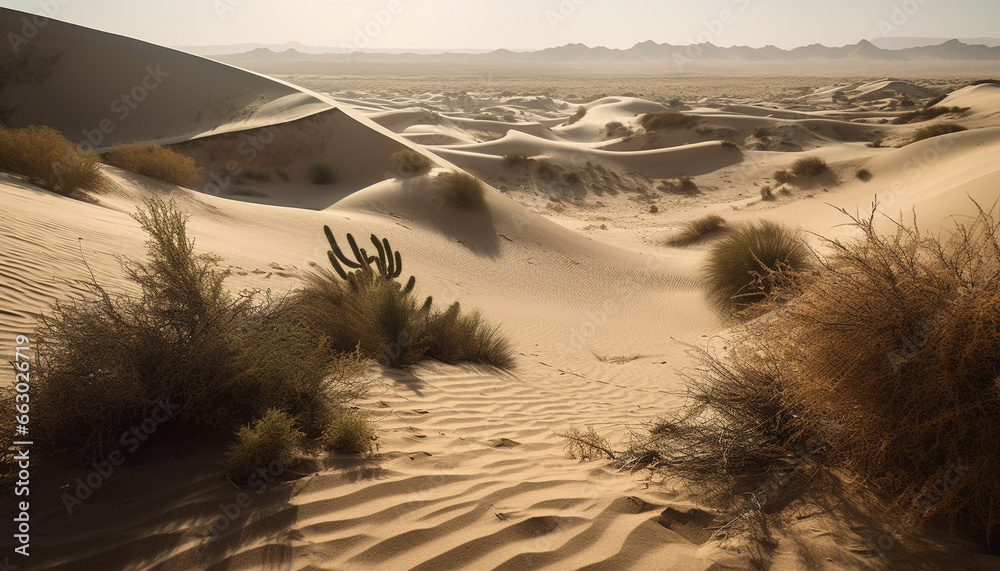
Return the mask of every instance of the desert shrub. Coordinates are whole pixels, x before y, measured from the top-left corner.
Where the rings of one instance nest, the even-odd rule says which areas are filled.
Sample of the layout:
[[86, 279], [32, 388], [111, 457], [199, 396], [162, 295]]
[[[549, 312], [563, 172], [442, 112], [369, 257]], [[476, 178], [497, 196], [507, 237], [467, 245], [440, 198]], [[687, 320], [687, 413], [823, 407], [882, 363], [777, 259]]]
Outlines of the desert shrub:
[[361, 411], [348, 411], [337, 415], [331, 422], [322, 436], [322, 443], [328, 450], [343, 454], [361, 455], [371, 453], [375, 447], [376, 433], [374, 424], [367, 414]]
[[712, 247], [704, 271], [704, 277], [709, 299], [715, 307], [724, 312], [741, 309], [765, 299], [775, 286], [773, 272], [784, 270], [800, 270], [810, 266], [810, 250], [794, 230], [771, 221], [756, 222], [735, 226]]
[[426, 339], [426, 355], [446, 363], [453, 363], [465, 361], [488, 364], [503, 369], [510, 369], [514, 363], [514, 353], [508, 340], [499, 333], [499, 328], [488, 325], [477, 310], [463, 314], [457, 301], [446, 310], [431, 316], [423, 334]]
[[902, 114], [893, 119], [892, 124], [905, 124], [925, 121], [947, 114], [959, 114], [968, 111], [968, 108], [961, 108], [956, 106], [950, 107], [939, 107], [927, 106], [927, 107], [914, 111]]
[[653, 204], [649, 206], [649, 210], [648, 210], [650, 214], [657, 214], [659, 211], [658, 205]]
[[314, 163], [309, 168], [308, 175], [311, 182], [316, 185], [329, 185], [337, 183], [337, 179], [331, 166], [325, 163]]
[[727, 228], [725, 219], [719, 215], [711, 214], [687, 222], [683, 224], [679, 232], [668, 240], [667, 244], [673, 246], [681, 246], [691, 244], [699, 241], [712, 235], [716, 235], [726, 230]]
[[913, 143], [930, 138], [943, 135], [965, 131], [968, 129], [958, 124], [950, 123], [944, 123], [926, 127], [920, 129], [915, 132], [910, 142]]
[[790, 171], [786, 170], [777, 170], [773, 175], [774, 180], [778, 184], [785, 184], [790, 182], [794, 179], [794, 175]]
[[506, 153], [501, 160], [504, 167], [510, 168], [528, 163], [530, 160], [526, 154], [522, 153]]
[[301, 443], [306, 435], [295, 426], [295, 419], [284, 412], [270, 408], [261, 418], [240, 428], [237, 434], [236, 441], [231, 444], [227, 452], [227, 474], [235, 483], [246, 484], [249, 477], [260, 469], [267, 470], [269, 465], [275, 462], [287, 463], [290, 455]]
[[740, 150], [739, 145], [733, 141], [728, 139], [721, 142], [721, 147], [734, 150]]
[[52, 127], [30, 126], [25, 128], [10, 128], [0, 127], [0, 168], [26, 177], [28, 182], [59, 194], [70, 196], [81, 190], [95, 191], [100, 189], [105, 180], [99, 168], [100, 160], [97, 155], [81, 153], [78, 148]]
[[810, 177], [820, 175], [828, 169], [826, 161], [819, 157], [808, 156], [800, 158], [793, 163], [790, 170], [794, 176], [805, 177]]
[[775, 198], [772, 189], [769, 185], [765, 185], [760, 188], [760, 195], [762, 200], [767, 201], [773, 201]]
[[117, 167], [174, 184], [183, 186], [192, 184], [200, 178], [203, 170], [198, 167], [193, 159], [168, 148], [153, 144], [128, 144], [118, 146], [104, 156], [107, 163]]
[[450, 172], [440, 175], [437, 179], [441, 194], [447, 203], [463, 209], [474, 209], [486, 207], [485, 192], [485, 187], [477, 177], [464, 172]]
[[856, 178], [864, 182], [870, 182], [873, 178], [873, 174], [867, 168], [862, 168], [857, 170], [855, 174]]
[[699, 194], [700, 190], [692, 177], [686, 175], [670, 180], [666, 180], [662, 182], [658, 188], [662, 191], [667, 193], [691, 196]]
[[513, 364], [513, 353], [508, 342], [495, 327], [489, 326], [477, 312], [463, 315], [457, 303], [444, 312], [435, 311], [431, 297], [418, 304], [414, 293], [415, 279], [411, 276], [404, 285], [397, 280], [402, 273], [402, 256], [392, 250], [389, 242], [372, 235], [370, 239], [378, 254], [370, 257], [348, 233], [347, 240], [354, 259], [348, 258], [326, 226], [327, 238], [332, 248], [328, 253], [334, 271], [320, 269], [307, 275], [304, 287], [290, 294], [289, 305], [296, 318], [317, 336], [327, 338], [333, 350], [348, 351], [357, 348], [360, 352], [388, 366], [406, 368], [426, 358], [434, 358], [447, 362], [472, 361], [509, 369]]
[[36, 336], [37, 358], [32, 381], [32, 431], [38, 438], [38, 455], [61, 464], [82, 465], [104, 457], [121, 447], [121, 434], [151, 418], [167, 423], [163, 430], [190, 436], [207, 429], [232, 430], [262, 416], [272, 406], [298, 417], [305, 432], [318, 436], [328, 410], [364, 393], [363, 360], [355, 354], [331, 360], [328, 343], [293, 321], [285, 301], [249, 291], [233, 296], [222, 285], [229, 272], [220, 268], [217, 256], [196, 253], [186, 231], [186, 218], [172, 204], [153, 199], [133, 217], [148, 235], [146, 261], [123, 260], [124, 275], [136, 286], [137, 294], [112, 293], [92, 282], [85, 296], [61, 302], [43, 316]]
[[769, 127], [761, 126], [753, 129], [752, 134], [755, 138], [762, 140], [768, 139], [771, 135], [771, 131]]
[[603, 130], [607, 138], [612, 139], [626, 137], [633, 135], [633, 131], [632, 128], [617, 121], [611, 121], [604, 126]]
[[579, 106], [576, 111], [574, 115], [569, 118], [565, 124], [568, 125], [572, 125], [580, 121], [586, 116], [587, 112], [587, 108], [583, 106]]
[[698, 121], [697, 117], [689, 116], [677, 111], [661, 111], [643, 114], [639, 120], [641, 126], [647, 131], [651, 131], [665, 129], [690, 129], [697, 125]]
[[413, 150], [408, 149], [396, 152], [390, 158], [392, 172], [403, 178], [408, 178], [425, 174], [431, 171], [434, 165], [425, 155]]
[[586, 430], [575, 427], [570, 428], [565, 432], [556, 434], [567, 441], [564, 448], [567, 458], [578, 459], [582, 461], [588, 461], [602, 459], [616, 460], [617, 456], [608, 440], [596, 432], [592, 426], [588, 426]]

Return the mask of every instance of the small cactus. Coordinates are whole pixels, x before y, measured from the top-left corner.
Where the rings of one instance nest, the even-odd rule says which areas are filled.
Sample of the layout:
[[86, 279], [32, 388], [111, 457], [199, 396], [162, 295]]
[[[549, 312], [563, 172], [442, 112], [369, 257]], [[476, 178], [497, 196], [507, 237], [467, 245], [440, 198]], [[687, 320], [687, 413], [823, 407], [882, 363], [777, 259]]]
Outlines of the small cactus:
[[[374, 246], [378, 256], [369, 256], [366, 250], [359, 247], [351, 233], [345, 235], [354, 259], [348, 258], [340, 247], [329, 226], [324, 226], [324, 232], [332, 249], [326, 253], [336, 273], [354, 289], [358, 290], [377, 281], [395, 281], [402, 273], [402, 261], [400, 253], [392, 249], [388, 239], [379, 239], [375, 234], [371, 234], [370, 241]], [[401, 289], [404, 294], [412, 293], [415, 285], [415, 277], [411, 275]], [[430, 298], [425, 303], [429, 311]]]

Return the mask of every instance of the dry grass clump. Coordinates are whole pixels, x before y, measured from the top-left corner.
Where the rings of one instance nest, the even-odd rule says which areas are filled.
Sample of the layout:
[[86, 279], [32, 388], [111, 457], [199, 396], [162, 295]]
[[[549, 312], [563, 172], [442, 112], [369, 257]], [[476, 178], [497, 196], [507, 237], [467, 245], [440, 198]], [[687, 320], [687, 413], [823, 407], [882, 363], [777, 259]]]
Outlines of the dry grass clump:
[[448, 172], [440, 175], [437, 179], [442, 196], [448, 204], [465, 209], [477, 209], [486, 207], [485, 192], [485, 187], [477, 177], [464, 172]]
[[501, 368], [511, 368], [514, 363], [514, 353], [508, 341], [499, 333], [498, 328], [489, 326], [478, 313], [463, 314], [457, 302], [444, 311], [437, 311], [430, 297], [420, 302], [414, 293], [415, 279], [411, 276], [404, 284], [397, 280], [402, 274], [402, 258], [387, 241], [370, 236], [377, 255], [370, 255], [348, 233], [347, 240], [354, 260], [345, 254], [327, 226], [327, 237], [332, 249], [328, 252], [334, 271], [320, 270], [307, 276], [305, 286], [290, 296], [290, 306], [298, 321], [317, 335], [327, 337], [335, 350], [348, 351], [355, 348], [385, 365], [397, 368], [407, 368], [425, 358], [433, 358], [450, 363], [464, 361], [488, 364]]
[[647, 131], [651, 131], [665, 129], [690, 129], [694, 127], [698, 124], [698, 118], [693, 116], [686, 115], [677, 111], [660, 111], [643, 114], [639, 120], [640, 125]]
[[916, 142], [934, 137], [959, 132], [966, 131], [967, 127], [952, 123], [943, 123], [941, 124], [925, 127], [916, 131], [910, 141], [911, 144]]
[[127, 144], [118, 146], [104, 156], [107, 163], [117, 167], [174, 184], [183, 186], [193, 184], [201, 177], [203, 170], [197, 166], [195, 160], [168, 148], [153, 144]]
[[611, 121], [604, 126], [603, 131], [605, 134], [606, 138], [611, 139], [628, 137], [634, 134], [633, 128], [617, 121]]
[[375, 425], [366, 413], [359, 411], [352, 411], [341, 414], [331, 423], [323, 434], [321, 440], [324, 447], [331, 451], [343, 454], [360, 455], [371, 453], [375, 448], [376, 435]]
[[811, 252], [796, 231], [769, 220], [735, 226], [712, 247], [704, 271], [707, 294], [712, 304], [721, 311], [726, 312], [743, 309], [766, 298], [777, 285], [774, 280], [781, 276], [774, 273], [780, 270], [802, 270], [810, 265]]
[[684, 223], [676, 235], [667, 240], [667, 244], [673, 246], [683, 246], [698, 242], [710, 236], [716, 235], [728, 229], [724, 218], [715, 214], [711, 214]]
[[290, 319], [285, 301], [246, 290], [234, 296], [222, 286], [227, 274], [215, 256], [195, 253], [194, 242], [186, 235], [186, 218], [171, 204], [153, 199], [133, 217], [149, 236], [146, 261], [123, 260], [125, 275], [138, 289], [136, 296], [109, 292], [96, 283], [86, 284], [88, 295], [59, 303], [43, 317], [36, 336], [37, 358], [32, 377], [32, 428], [39, 458], [70, 466], [87, 464], [123, 448], [122, 433], [156, 420], [156, 432], [170, 432], [181, 438], [195, 437], [206, 430], [232, 430], [261, 417], [273, 407], [293, 416], [309, 436], [319, 436], [331, 412], [364, 392], [364, 362], [358, 355], [331, 356], [329, 344]]
[[870, 170], [866, 168], [862, 168], [857, 170], [855, 174], [856, 178], [863, 182], [867, 183], [873, 179], [873, 175]]
[[904, 113], [893, 119], [892, 124], [906, 124], [925, 121], [947, 114], [960, 114], [968, 111], [968, 108], [963, 108], [955, 106], [951, 107], [942, 107], [929, 106], [915, 111]]
[[790, 171], [786, 170], [779, 170], [774, 173], [773, 177], [776, 183], [780, 185], [789, 183], [794, 179], [794, 175]]
[[295, 419], [282, 411], [274, 409], [270, 409], [259, 419], [238, 429], [236, 441], [227, 450], [227, 474], [235, 482], [249, 484], [250, 477], [260, 469], [266, 469], [275, 462], [288, 464], [288, 457], [301, 443], [306, 435], [295, 426]]
[[409, 178], [422, 175], [428, 173], [433, 168], [434, 164], [429, 158], [418, 152], [410, 149], [395, 152], [390, 158], [391, 168], [394, 173], [403, 178]]
[[810, 156], [801, 158], [795, 161], [792, 165], [790, 170], [794, 176], [807, 177], [817, 176], [828, 170], [828, 166], [825, 160], [819, 157]]
[[99, 190], [105, 179], [99, 169], [100, 160], [95, 154], [84, 154], [58, 131], [50, 127], [30, 126], [25, 128], [10, 128], [0, 127], [0, 168], [26, 177], [29, 183], [66, 196], [71, 196], [82, 190], [91, 191]]
[[508, 153], [503, 156], [502, 163], [504, 167], [510, 168], [528, 163], [530, 160], [526, 153]]

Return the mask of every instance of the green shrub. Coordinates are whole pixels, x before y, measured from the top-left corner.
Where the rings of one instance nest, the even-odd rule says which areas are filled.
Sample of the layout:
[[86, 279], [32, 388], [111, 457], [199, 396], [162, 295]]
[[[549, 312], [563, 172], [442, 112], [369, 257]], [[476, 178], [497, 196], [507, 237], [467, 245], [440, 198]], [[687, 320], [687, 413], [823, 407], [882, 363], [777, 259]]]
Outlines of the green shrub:
[[169, 403], [175, 409], [163, 430], [183, 437], [196, 437], [207, 429], [233, 430], [264, 415], [269, 408], [278, 408], [300, 419], [302, 429], [312, 436], [321, 434], [328, 411], [364, 393], [364, 362], [357, 354], [331, 356], [330, 343], [299, 324], [285, 300], [248, 291], [233, 296], [222, 285], [228, 274], [215, 255], [197, 254], [186, 232], [186, 218], [172, 204], [153, 199], [133, 217], [149, 236], [146, 261], [124, 260], [122, 270], [138, 291], [134, 296], [108, 291], [93, 282], [86, 295], [61, 302], [42, 317], [36, 340], [37, 358], [32, 377], [32, 432], [37, 438], [36, 453], [43, 459], [71, 466], [90, 464], [121, 448], [120, 436]]
[[857, 179], [867, 183], [873, 179], [873, 175], [867, 168], [862, 168], [857, 170], [855, 174]]
[[338, 181], [330, 165], [323, 163], [314, 163], [309, 168], [309, 178], [313, 185], [329, 185], [334, 184]]
[[799, 177], [809, 177], [818, 176], [829, 169], [825, 160], [819, 157], [808, 156], [798, 159], [792, 165], [790, 170], [793, 175]]
[[118, 146], [105, 156], [107, 163], [117, 167], [174, 184], [183, 186], [193, 184], [201, 177], [203, 170], [198, 167], [193, 159], [168, 148], [152, 144], [127, 144]]
[[666, 242], [672, 246], [681, 246], [691, 244], [713, 235], [719, 234], [727, 229], [726, 222], [724, 218], [718, 215], [710, 214], [688, 222], [684, 223], [680, 231]]
[[425, 174], [431, 171], [434, 165], [427, 157], [420, 153], [410, 149], [395, 152], [390, 158], [392, 172], [403, 178], [408, 178]]
[[59, 194], [70, 196], [82, 190], [93, 191], [100, 190], [105, 180], [99, 168], [100, 160], [96, 155], [82, 153], [58, 131], [49, 127], [31, 126], [24, 128], [10, 128], [0, 127], [0, 168], [26, 177], [29, 183]]
[[910, 142], [911, 144], [919, 141], [938, 136], [965, 131], [968, 129], [958, 124], [950, 123], [944, 123], [926, 127], [920, 129], [915, 132]]
[[772, 221], [763, 222], [742, 224], [733, 228], [712, 247], [704, 271], [704, 275], [709, 299], [715, 307], [724, 312], [742, 309], [767, 298], [775, 284], [773, 272], [779, 272], [785, 269], [800, 270], [809, 266], [810, 250], [795, 231]]
[[438, 185], [445, 202], [454, 206], [465, 209], [477, 209], [486, 207], [485, 192], [485, 187], [477, 177], [464, 172], [449, 172], [438, 176]]
[[249, 484], [248, 479], [259, 470], [267, 470], [275, 461], [287, 465], [291, 454], [303, 441], [306, 435], [295, 427], [295, 419], [283, 412], [275, 409], [269, 409], [261, 418], [239, 429], [236, 440], [227, 450], [227, 475], [238, 484]]
[[371, 453], [375, 447], [376, 434], [374, 424], [366, 413], [359, 411], [348, 411], [337, 415], [330, 423], [322, 437], [323, 446], [331, 451], [343, 454], [361, 455]]
[[696, 117], [686, 115], [677, 111], [661, 111], [643, 114], [639, 119], [640, 125], [647, 131], [652, 131], [664, 129], [690, 129], [697, 125], [698, 121]]

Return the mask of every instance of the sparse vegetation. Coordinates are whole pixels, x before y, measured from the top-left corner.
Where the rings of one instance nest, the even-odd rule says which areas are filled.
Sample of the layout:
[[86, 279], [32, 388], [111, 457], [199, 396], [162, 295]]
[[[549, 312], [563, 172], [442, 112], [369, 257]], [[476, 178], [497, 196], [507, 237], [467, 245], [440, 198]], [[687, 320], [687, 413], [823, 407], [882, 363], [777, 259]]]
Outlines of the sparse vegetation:
[[470, 174], [462, 172], [450, 172], [439, 175], [437, 181], [442, 195], [446, 203], [465, 209], [479, 209], [486, 207], [485, 192], [485, 187], [478, 178]]
[[763, 221], [735, 226], [711, 248], [704, 273], [709, 301], [719, 310], [726, 313], [746, 308], [758, 302], [765, 300], [775, 287], [776, 272], [786, 269], [801, 270], [810, 265], [810, 250], [797, 233], [787, 227], [771, 221]]
[[767, 201], [773, 201], [775, 198], [772, 190], [769, 185], [765, 185], [760, 188], [760, 195], [762, 200]]
[[660, 111], [643, 114], [639, 119], [640, 125], [648, 132], [665, 129], [691, 129], [699, 123], [697, 117], [689, 116], [677, 111]]
[[377, 437], [374, 424], [367, 414], [361, 411], [352, 411], [340, 414], [330, 424], [322, 436], [322, 442], [325, 448], [337, 453], [355, 455], [370, 454], [375, 447], [375, 442]]
[[772, 514], [829, 467], [850, 473], [850, 484], [877, 492], [885, 503], [871, 506], [871, 515], [906, 524], [899, 532], [905, 535], [930, 517], [940, 517], [970, 538], [996, 552], [999, 529], [1000, 487], [995, 475], [1000, 469], [1000, 401], [996, 397], [1000, 375], [1000, 226], [995, 206], [939, 235], [923, 234], [913, 224], [898, 223], [888, 236], [876, 231], [875, 209], [868, 218], [849, 217], [863, 237], [849, 241], [827, 241], [831, 254], [816, 270], [784, 282], [789, 287], [781, 310], [747, 323], [727, 340], [724, 355], [698, 350], [700, 367], [687, 376], [692, 405], [675, 417], [661, 421], [631, 450], [632, 466], [656, 465], [704, 483], [707, 476], [732, 506], [746, 508], [740, 485], [780, 478], [781, 488], [752, 491], [753, 510]]
[[797, 177], [810, 177], [817, 176], [825, 172], [828, 168], [826, 161], [820, 157], [808, 156], [796, 160], [792, 165], [790, 170], [793, 175]]
[[181, 186], [191, 185], [201, 177], [203, 170], [197, 166], [195, 160], [169, 148], [153, 144], [124, 144], [116, 147], [105, 156], [105, 161], [111, 165], [143, 175]]
[[790, 183], [794, 178], [793, 174], [790, 171], [786, 170], [777, 170], [773, 175], [775, 182], [780, 185]]
[[337, 179], [331, 166], [325, 163], [314, 163], [309, 168], [309, 180], [316, 185], [328, 185], [335, 184]]
[[864, 168], [859, 168], [855, 174], [856, 178], [863, 182], [867, 183], [873, 179], [873, 175], [868, 169]]
[[610, 139], [628, 137], [634, 134], [634, 132], [632, 128], [617, 121], [612, 121], [607, 123], [603, 129], [606, 137]]
[[88, 285], [88, 293], [81, 298], [62, 301], [42, 317], [37, 334], [37, 360], [32, 372], [32, 432], [39, 440], [33, 451], [42, 463], [77, 466], [100, 460], [121, 447], [121, 434], [154, 415], [163, 425], [156, 431], [190, 439], [209, 430], [232, 430], [263, 417], [273, 407], [292, 417], [309, 437], [319, 437], [332, 412], [365, 391], [364, 360], [354, 353], [332, 354], [328, 343], [296, 324], [285, 300], [247, 291], [233, 296], [222, 285], [229, 272], [220, 268], [217, 256], [195, 253], [193, 241], [186, 234], [186, 218], [172, 204], [152, 199], [134, 217], [149, 237], [146, 261], [124, 260], [123, 271], [139, 292], [133, 296], [108, 291], [95, 282]]
[[766, 140], [771, 136], [771, 132], [770, 128], [765, 126], [753, 128], [752, 135], [756, 138], [762, 140]]
[[522, 153], [508, 153], [503, 156], [502, 163], [504, 167], [509, 168], [515, 167], [529, 162], [530, 160], [526, 154]]
[[26, 177], [29, 183], [66, 196], [73, 196], [80, 191], [99, 191], [106, 180], [99, 168], [100, 160], [96, 155], [83, 153], [59, 132], [49, 127], [30, 126], [25, 128], [10, 128], [0, 127], [0, 168]]
[[565, 124], [568, 125], [572, 125], [580, 121], [586, 116], [587, 112], [587, 108], [581, 105], [577, 109], [574, 115], [569, 118]]
[[950, 107], [930, 107], [930, 106], [915, 111], [904, 113], [893, 119], [892, 124], [906, 124], [925, 121], [947, 114], [960, 114], [968, 111], [968, 108], [961, 108], [956, 106]]
[[950, 123], [944, 123], [926, 127], [920, 129], [915, 132], [910, 142], [911, 144], [923, 140], [943, 135], [965, 131], [968, 129], [958, 124]]
[[259, 470], [266, 470], [274, 462], [288, 463], [288, 458], [302, 442], [306, 435], [295, 426], [295, 420], [284, 412], [270, 408], [261, 418], [239, 429], [236, 440], [229, 448], [227, 455], [227, 475], [239, 485], [249, 484], [248, 479]]
[[667, 244], [671, 246], [681, 246], [688, 245], [703, 240], [710, 236], [717, 235], [728, 229], [725, 219], [718, 215], [710, 214], [688, 222], [684, 223], [679, 232], [667, 241]]
[[735, 150], [739, 151], [740, 149], [739, 145], [733, 141], [727, 139], [722, 141], [721, 144], [722, 147], [728, 149]]
[[663, 181], [659, 187], [661, 191], [673, 194], [678, 194], [690, 196], [697, 195], [700, 191], [694, 179], [687, 175], [670, 180]]
[[403, 178], [408, 178], [422, 175], [428, 173], [434, 166], [430, 159], [418, 152], [410, 149], [395, 152], [390, 158], [392, 172]]

